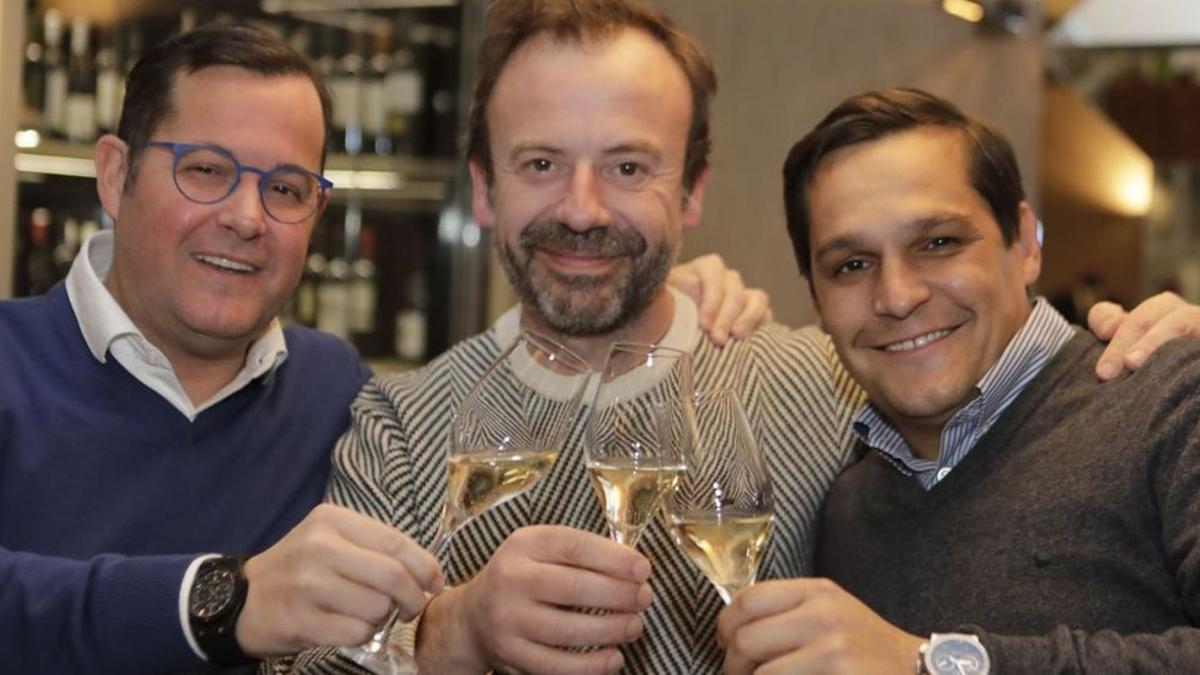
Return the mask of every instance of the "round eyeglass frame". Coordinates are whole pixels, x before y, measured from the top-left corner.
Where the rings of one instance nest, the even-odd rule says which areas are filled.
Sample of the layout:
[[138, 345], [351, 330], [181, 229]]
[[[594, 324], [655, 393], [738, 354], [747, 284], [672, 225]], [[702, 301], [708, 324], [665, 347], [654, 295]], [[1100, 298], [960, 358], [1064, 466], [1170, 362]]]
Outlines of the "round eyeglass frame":
[[[194, 203], [209, 205], [221, 202], [235, 192], [240, 184], [242, 174], [248, 172], [257, 174], [260, 178], [258, 189], [261, 205], [265, 213], [277, 222], [284, 224], [295, 224], [304, 221], [319, 209], [321, 198], [335, 184], [325, 177], [295, 165], [287, 165], [268, 170], [243, 164], [227, 149], [209, 143], [192, 143], [161, 141], [146, 141], [141, 147], [156, 147], [169, 150], [173, 153], [172, 174], [173, 182], [181, 195]], [[227, 191], [221, 196], [211, 200], [201, 200], [189, 195], [178, 182], [178, 165], [180, 158], [187, 153], [198, 149], [209, 150], [229, 159], [233, 163], [236, 173]], [[294, 219], [283, 219], [278, 217], [267, 204], [265, 192], [269, 176], [286, 171], [304, 173], [317, 181], [318, 199], [304, 215]]]

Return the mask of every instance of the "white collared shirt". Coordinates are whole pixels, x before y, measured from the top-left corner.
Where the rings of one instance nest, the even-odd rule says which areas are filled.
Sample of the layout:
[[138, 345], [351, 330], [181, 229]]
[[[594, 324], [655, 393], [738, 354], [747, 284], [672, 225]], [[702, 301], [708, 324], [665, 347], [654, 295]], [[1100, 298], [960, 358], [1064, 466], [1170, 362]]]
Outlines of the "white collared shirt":
[[101, 230], [86, 240], [73, 263], [65, 282], [69, 300], [84, 338], [93, 356], [101, 363], [106, 363], [109, 354], [137, 380], [157, 393], [191, 422], [202, 412], [239, 391], [257, 378], [274, 370], [286, 359], [287, 350], [280, 322], [274, 318], [262, 336], [251, 345], [244, 365], [232, 381], [207, 400], [197, 405], [188, 397], [167, 357], [144, 336], [104, 285], [112, 262], [114, 238], [112, 230]]
[[[161, 396], [191, 422], [202, 412], [244, 388], [261, 376], [274, 371], [288, 356], [281, 324], [277, 318], [273, 319], [265, 333], [250, 346], [245, 363], [233, 380], [206, 401], [195, 405], [185, 391], [168, 359], [135, 325], [104, 284], [110, 270], [113, 256], [114, 232], [102, 229], [87, 239], [75, 259], [65, 281], [67, 293], [78, 324], [91, 353], [100, 363], [106, 363], [109, 354], [137, 380]], [[185, 572], [178, 596], [179, 620], [187, 643], [200, 658], [208, 660], [192, 634], [188, 617], [188, 594], [200, 563], [215, 554], [209, 554], [196, 558]]]

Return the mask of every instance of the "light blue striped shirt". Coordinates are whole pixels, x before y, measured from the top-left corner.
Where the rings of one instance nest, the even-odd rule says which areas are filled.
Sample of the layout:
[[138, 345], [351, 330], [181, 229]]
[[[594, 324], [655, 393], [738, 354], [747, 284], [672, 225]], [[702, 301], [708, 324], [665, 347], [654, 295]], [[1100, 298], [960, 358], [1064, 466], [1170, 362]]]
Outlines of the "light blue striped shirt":
[[1041, 370], [1050, 359], [1074, 334], [1074, 329], [1044, 298], [1038, 297], [1026, 321], [976, 387], [977, 396], [953, 415], [942, 430], [939, 458], [935, 461], [916, 457], [897, 429], [869, 402], [855, 416], [854, 430], [862, 441], [870, 448], [878, 451], [903, 474], [915, 476], [927, 491], [948, 474], [969, 452], [1009, 405]]

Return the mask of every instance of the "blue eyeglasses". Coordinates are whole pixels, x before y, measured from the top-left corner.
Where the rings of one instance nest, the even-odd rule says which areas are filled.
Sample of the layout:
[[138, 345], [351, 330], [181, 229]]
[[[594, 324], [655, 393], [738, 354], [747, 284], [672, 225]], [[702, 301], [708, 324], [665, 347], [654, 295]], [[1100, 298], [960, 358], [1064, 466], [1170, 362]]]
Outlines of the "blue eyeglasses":
[[237, 189], [243, 173], [248, 172], [260, 175], [259, 192], [262, 205], [266, 213], [276, 221], [287, 224], [298, 223], [310, 217], [319, 207], [325, 191], [333, 187], [333, 183], [324, 177], [294, 165], [286, 165], [267, 170], [241, 164], [228, 150], [214, 145], [157, 141], [148, 141], [143, 146], [165, 148], [174, 154], [173, 176], [176, 187], [185, 198], [196, 203], [211, 204], [222, 201]]

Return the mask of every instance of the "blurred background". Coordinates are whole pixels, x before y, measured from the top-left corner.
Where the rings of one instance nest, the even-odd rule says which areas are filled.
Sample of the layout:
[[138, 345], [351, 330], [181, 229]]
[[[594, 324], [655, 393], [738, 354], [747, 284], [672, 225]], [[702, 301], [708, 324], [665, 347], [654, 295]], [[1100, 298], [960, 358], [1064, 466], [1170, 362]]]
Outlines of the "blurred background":
[[[713, 55], [721, 85], [713, 109], [713, 172], [706, 195], [704, 224], [685, 238], [685, 258], [716, 250], [752, 284], [770, 291], [778, 318], [796, 326], [813, 320], [806, 285], [798, 275], [783, 224], [780, 170], [787, 149], [841, 99], [867, 89], [901, 84], [927, 88], [1001, 127], [1015, 145], [1028, 192], [1045, 228], [1045, 263], [1039, 290], [1074, 318], [1099, 298], [1133, 303], [1166, 288], [1200, 302], [1200, 4], [1190, 0], [656, 0], [677, 22], [697, 35]], [[342, 335], [380, 368], [400, 368], [423, 362], [455, 341], [480, 330], [514, 300], [491, 256], [489, 237], [469, 217], [469, 192], [460, 144], [485, 0], [6, 0], [0, 13], [0, 81], [11, 84], [0, 108], [0, 157], [0, 298], [42, 293], [64, 275], [83, 236], [107, 224], [95, 198], [91, 143], [116, 125], [124, 73], [148, 44], [208, 20], [253, 22], [275, 32], [313, 59], [334, 91], [336, 132], [327, 173], [338, 188], [314, 236], [301, 286], [286, 318]]]

